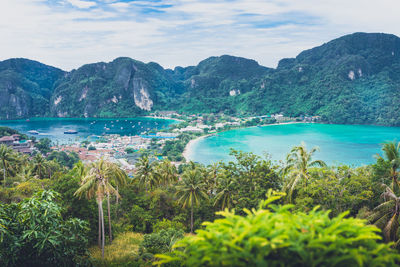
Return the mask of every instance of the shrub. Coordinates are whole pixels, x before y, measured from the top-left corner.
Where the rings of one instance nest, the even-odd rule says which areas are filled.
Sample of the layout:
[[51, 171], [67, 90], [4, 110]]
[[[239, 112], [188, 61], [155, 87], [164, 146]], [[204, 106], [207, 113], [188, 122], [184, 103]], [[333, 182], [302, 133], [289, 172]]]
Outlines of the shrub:
[[144, 238], [139, 250], [141, 254], [152, 253], [150, 254], [164, 253], [170, 251], [175, 242], [183, 237], [183, 231], [170, 228], [172, 229], [163, 230], [159, 231], [161, 232], [144, 235]]
[[185, 227], [182, 223], [175, 221], [171, 221], [164, 218], [162, 221], [157, 221], [153, 226], [153, 232], [157, 233], [163, 230], [172, 229], [185, 231]]
[[295, 213], [290, 212], [293, 205], [268, 205], [271, 202], [281, 197], [268, 192], [269, 198], [261, 204], [259, 210], [246, 211], [247, 216], [243, 217], [227, 210], [217, 213], [225, 217], [211, 222], [206, 222], [205, 230], [198, 230], [196, 236], [187, 236], [176, 244], [172, 254], [156, 255], [159, 264], [170, 263], [180, 264], [184, 266], [394, 266], [400, 262], [400, 256], [387, 244], [380, 243], [379, 229], [371, 225], [366, 225], [364, 220], [352, 218], [345, 218], [347, 212], [331, 219], [328, 211], [320, 211], [316, 208], [308, 213], [299, 212]]
[[125, 152], [128, 154], [133, 154], [135, 151], [133, 148], [129, 147], [125, 149]]
[[35, 194], [32, 198], [23, 200], [20, 204], [0, 204], [0, 266], [71, 266], [87, 264], [87, 249], [88, 241], [86, 237], [88, 226], [86, 222], [75, 218], [64, 220], [61, 215], [61, 208], [56, 201], [59, 195], [51, 191], [45, 191]]

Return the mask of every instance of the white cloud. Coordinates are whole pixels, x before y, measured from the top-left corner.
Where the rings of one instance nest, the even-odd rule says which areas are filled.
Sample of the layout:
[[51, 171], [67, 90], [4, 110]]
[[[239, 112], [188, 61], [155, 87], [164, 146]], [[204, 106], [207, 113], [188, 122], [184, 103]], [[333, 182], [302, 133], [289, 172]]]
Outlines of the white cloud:
[[96, 2], [89, 1], [77, 0], [67, 0], [68, 2], [74, 6], [79, 8], [84, 9], [96, 6], [97, 5]]
[[0, 41], [0, 60], [12, 57], [24, 57], [33, 59], [68, 70], [86, 63], [101, 61], [109, 61], [119, 56], [127, 56], [147, 62], [154, 61], [166, 67], [193, 65], [210, 56], [229, 54], [251, 58], [266, 66], [274, 67], [282, 57], [293, 57], [303, 50], [321, 44], [339, 36], [357, 31], [374, 32], [385, 32], [400, 35], [399, 18], [396, 11], [400, 9], [400, 2], [387, 0], [374, 1], [356, 0], [351, 1], [339, 0], [332, 1], [324, 0], [252, 0], [218, 1], [193, 0], [139, 1], [123, 2], [115, 0], [90, 1], [68, 0], [69, 4], [53, 4], [48, 4], [48, 0], [15, 0], [11, 1], [0, 1], [0, 26], [2, 37]]

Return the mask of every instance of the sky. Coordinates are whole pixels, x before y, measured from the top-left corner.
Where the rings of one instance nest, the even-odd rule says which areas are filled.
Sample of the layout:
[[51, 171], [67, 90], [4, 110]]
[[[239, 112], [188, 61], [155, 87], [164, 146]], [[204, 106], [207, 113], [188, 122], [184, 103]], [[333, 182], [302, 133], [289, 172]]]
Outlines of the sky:
[[24, 57], [67, 70], [77, 68], [84, 64], [102, 61], [108, 62], [117, 57], [126, 56], [145, 62], [157, 62], [166, 68], [194, 65], [206, 58], [226, 54], [254, 59], [262, 65], [269, 67], [276, 67], [280, 59], [295, 56], [302, 51], [322, 44], [343, 35], [355, 32], [381, 32], [390, 33], [400, 36], [400, 0], [381, 0], [377, 1], [357, 0], [224, 0], [217, 1], [199, 0], [8, 0], [0, 0], [0, 60], [17, 57]]

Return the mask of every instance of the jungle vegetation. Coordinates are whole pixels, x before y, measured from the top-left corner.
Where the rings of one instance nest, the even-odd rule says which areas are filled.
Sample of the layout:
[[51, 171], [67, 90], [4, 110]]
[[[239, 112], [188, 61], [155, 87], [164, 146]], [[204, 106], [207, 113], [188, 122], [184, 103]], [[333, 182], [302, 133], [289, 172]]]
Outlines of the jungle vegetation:
[[61, 156], [53, 152], [28, 156], [19, 154], [4, 145], [0, 147], [0, 166], [2, 173], [0, 192], [0, 265], [5, 266], [54, 266], [55, 262], [63, 265], [98, 266], [145, 266], [151, 264], [165, 264], [169, 266], [231, 266], [233, 262], [245, 265], [263, 265], [267, 262], [273, 266], [283, 264], [298, 266], [345, 264], [349, 266], [393, 266], [400, 263], [399, 244], [399, 193], [400, 143], [389, 142], [382, 145], [382, 153], [376, 156], [375, 164], [360, 167], [328, 166], [318, 159], [318, 150], [301, 144], [289, 151], [287, 160], [281, 163], [272, 162], [268, 156], [262, 157], [250, 153], [232, 150], [235, 160], [206, 166], [191, 161], [176, 168], [168, 159], [158, 161], [145, 154], [137, 163], [137, 172], [127, 174], [116, 164], [103, 160], [87, 164], [75, 160], [75, 155], [68, 154]]

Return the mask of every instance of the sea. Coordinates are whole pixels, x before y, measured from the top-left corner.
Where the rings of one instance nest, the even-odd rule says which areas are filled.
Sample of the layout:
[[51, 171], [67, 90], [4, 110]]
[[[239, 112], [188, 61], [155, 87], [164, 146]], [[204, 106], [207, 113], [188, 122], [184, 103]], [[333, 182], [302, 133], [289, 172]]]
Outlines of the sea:
[[263, 157], [266, 156], [276, 162], [283, 161], [292, 147], [300, 145], [303, 141], [309, 150], [315, 146], [319, 147], [319, 151], [315, 153], [313, 158], [323, 160], [330, 165], [339, 165], [344, 164], [354, 166], [359, 166], [369, 164], [376, 162], [376, 154], [381, 153], [381, 147], [384, 142], [396, 140], [400, 142], [400, 127], [390, 127], [357, 125], [318, 124], [314, 123], [302, 123], [298, 124], [274, 125], [268, 126], [245, 128], [227, 131], [200, 140], [194, 143], [187, 156], [193, 161], [205, 164], [209, 164], [221, 161], [229, 161], [234, 158], [229, 155], [230, 149], [252, 152]]
[[[128, 136], [139, 135], [146, 132], [152, 131], [156, 131], [167, 128], [172, 124], [178, 122], [174, 120], [151, 118], [144, 117], [142, 118], [57, 118], [32, 118], [28, 120], [0, 120], [0, 126], [6, 126], [17, 130], [20, 132], [40, 139], [46, 137], [52, 140], [54, 144], [62, 145], [63, 144], [69, 144], [78, 141], [82, 141], [93, 138], [94, 139], [99, 138], [103, 135], [116, 134], [123, 136]], [[70, 130], [77, 131], [77, 134], [64, 134], [64, 132]], [[40, 134], [31, 134], [30, 131], [36, 131]]]

